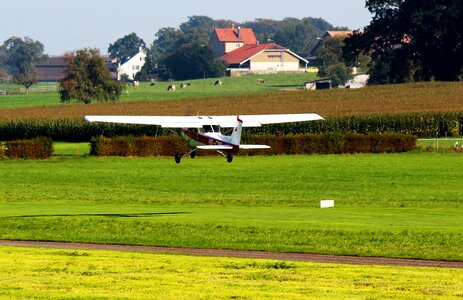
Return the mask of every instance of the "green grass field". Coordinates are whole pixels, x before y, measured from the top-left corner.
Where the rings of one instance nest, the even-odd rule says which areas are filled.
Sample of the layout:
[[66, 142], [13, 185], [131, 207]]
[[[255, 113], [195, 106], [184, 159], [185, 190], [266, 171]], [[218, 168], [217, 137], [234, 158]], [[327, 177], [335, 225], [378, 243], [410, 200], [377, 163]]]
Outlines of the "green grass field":
[[100, 251], [83, 251], [36, 248], [20, 248], [0, 247], [0, 299], [211, 299], [385, 299], [397, 298], [404, 299], [457, 299], [463, 296], [463, 273], [458, 269], [446, 269], [344, 265], [277, 261], [254, 259], [215, 258], [176, 255], [150, 254], [130, 252]]
[[[0, 159], [0, 239], [35, 240], [264, 250], [463, 261], [463, 186], [461, 179], [461, 154], [447, 151], [455, 142], [439, 140], [439, 151], [431, 153], [424, 152], [437, 147], [432, 141], [418, 142], [422, 153], [351, 155], [238, 157], [229, 165], [220, 157], [198, 157], [194, 160], [186, 159], [176, 166], [172, 158], [104, 158], [88, 157], [88, 144], [55, 143], [55, 157], [41, 161]], [[463, 277], [459, 269], [358, 266], [289, 262], [99, 251], [83, 251], [0, 247], [0, 299], [76, 299], [177, 298], [292, 299], [298, 298], [365, 299], [453, 299], [463, 297]], [[429, 83], [368, 88], [363, 90], [273, 94], [279, 103], [294, 102], [298, 113], [303, 105], [313, 102], [315, 106], [303, 109], [334, 115], [358, 113], [461, 110], [460, 84]], [[228, 106], [220, 101], [224, 95], [236, 95], [251, 108], [263, 104], [281, 109], [275, 102], [266, 103], [268, 94], [254, 101], [252, 95], [296, 88], [311, 77], [307, 74], [299, 74], [294, 77], [252, 76], [224, 80], [223, 87], [213, 87], [213, 80], [193, 80], [190, 88], [167, 93], [167, 83], [128, 88], [121, 100], [122, 113], [148, 111], [145, 105], [133, 112], [134, 101], [154, 100], [169, 107], [162, 113], [196, 114], [199, 109], [195, 99], [210, 95], [203, 107], [219, 102], [222, 110], [209, 112], [219, 114], [237, 109], [237, 98]], [[5, 114], [19, 113], [29, 117], [35, 114], [23, 108], [60, 104], [57, 93], [0, 96], [0, 108], [7, 108]], [[321, 199], [335, 199], [335, 208], [319, 209]], [[42, 109], [56, 116], [66, 115], [49, 107]], [[267, 85], [257, 85], [257, 78], [265, 78]], [[177, 102], [161, 101], [181, 98], [186, 100]], [[381, 101], [385, 103], [374, 109], [372, 105]], [[59, 108], [78, 107], [68, 104]], [[241, 110], [247, 107], [239, 101]], [[107, 114], [109, 104], [102, 109]]]
[[[86, 242], [286, 251], [451, 260], [463, 260], [461, 249], [463, 242], [463, 190], [459, 167], [461, 155], [453, 153], [410, 153], [408, 154], [250, 157], [238, 157], [231, 165], [219, 157], [201, 158], [185, 160], [178, 166], [170, 159], [58, 157], [45, 161], [1, 160], [0, 165], [0, 239], [48, 240]], [[335, 209], [318, 208], [321, 199], [335, 199]]]
[[417, 147], [420, 149], [430, 151], [444, 151], [453, 150], [462, 151], [463, 153], [463, 137], [453, 137], [451, 138], [447, 138], [425, 139], [419, 139], [417, 142]]
[[[284, 89], [302, 89], [304, 82], [316, 79], [316, 74], [312, 73], [297, 73], [295, 74], [279, 74], [257, 75], [250, 75], [234, 78], [227, 77], [221, 78], [223, 82], [223, 86], [214, 86], [215, 78], [188, 80], [192, 85], [181, 90], [180, 86], [181, 81], [167, 82], [157, 82], [155, 86], [150, 86], [150, 83], [141, 83], [139, 87], [128, 86], [121, 95], [120, 102], [149, 100], [150, 101], [159, 101], [190, 98], [211, 97], [242, 94], [271, 93]], [[60, 104], [59, 94], [54, 92], [52, 93], [39, 93], [21, 94], [0, 96], [0, 109], [5, 108], [18, 108], [54, 105]], [[176, 84], [176, 92], [167, 92], [168, 84]], [[257, 81], [260, 77], [265, 80], [265, 84], [258, 84]], [[35, 87], [45, 86], [49, 84], [39, 84], [32, 86]], [[9, 87], [5, 85], [1, 85], [0, 89]], [[10, 88], [20, 88], [15, 85]]]

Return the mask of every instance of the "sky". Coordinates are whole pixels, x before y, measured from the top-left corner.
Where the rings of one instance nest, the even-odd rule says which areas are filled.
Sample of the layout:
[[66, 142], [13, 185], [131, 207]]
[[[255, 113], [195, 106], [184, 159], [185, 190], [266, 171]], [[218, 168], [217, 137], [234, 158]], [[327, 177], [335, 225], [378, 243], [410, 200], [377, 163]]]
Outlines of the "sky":
[[368, 25], [371, 19], [371, 15], [365, 7], [365, 0], [235, 0], [231, 1], [209, 0], [177, 0], [173, 1], [143, 0], [130, 1], [124, 0], [76, 0], [72, 1], [52, 0], [7, 0], [0, 4], [1, 11], [0, 18], [0, 44], [12, 36], [23, 37], [27, 36], [44, 44], [46, 55], [61, 55], [68, 51], [86, 48], [99, 48], [102, 53], [106, 53], [110, 44], [130, 33], [134, 32], [148, 44], [152, 44], [156, 33], [160, 28], [169, 27], [178, 28], [180, 24], [187, 21], [189, 16], [202, 15], [217, 19], [228, 19], [238, 22], [252, 21], [258, 18], [281, 20], [287, 17], [301, 18], [306, 17], [322, 18], [335, 26], [345, 26], [351, 29], [360, 29]]

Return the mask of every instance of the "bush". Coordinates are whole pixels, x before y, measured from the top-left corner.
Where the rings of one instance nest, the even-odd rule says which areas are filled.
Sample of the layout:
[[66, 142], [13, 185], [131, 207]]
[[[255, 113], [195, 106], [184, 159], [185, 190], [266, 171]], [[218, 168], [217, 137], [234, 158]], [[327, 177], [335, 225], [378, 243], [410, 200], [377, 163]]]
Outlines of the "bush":
[[[416, 139], [413, 135], [395, 134], [370, 134], [366, 135], [358, 134], [351, 134], [331, 133], [329, 134], [318, 134], [279, 136], [269, 135], [249, 135], [243, 137], [242, 144], [263, 144], [271, 146], [271, 149], [246, 150], [240, 151], [241, 155], [304, 154], [326, 154], [359, 153], [403, 152], [415, 149]], [[140, 156], [144, 157], [157, 156], [170, 156], [176, 153], [183, 153], [189, 150], [188, 145], [179, 137], [174, 136], [154, 137], [137, 137], [130, 136], [126, 137], [117, 137], [113, 138], [99, 137], [93, 138], [91, 142], [91, 154], [99, 156]], [[214, 154], [214, 151], [201, 151], [197, 155], [207, 155]]]
[[382, 153], [405, 152], [415, 149], [416, 145], [416, 137], [411, 135], [394, 133], [380, 134], [374, 133], [365, 135], [363, 134], [353, 134], [330, 133], [326, 134], [291, 135], [283, 137], [277, 136], [248, 136], [243, 139], [243, 143], [266, 144], [272, 147], [272, 149], [261, 150], [249, 152], [250, 155], [261, 154], [326, 154], [357, 153]]
[[143, 157], [166, 156], [170, 156], [177, 152], [179, 153], [186, 152], [190, 149], [181, 137], [173, 136], [150, 137], [146, 136], [139, 137], [129, 136], [122, 136], [111, 138], [100, 136], [91, 139], [91, 155], [102, 156], [134, 156]]
[[22, 158], [25, 159], [46, 159], [51, 157], [53, 153], [53, 144], [51, 139], [46, 137], [40, 137], [29, 140], [22, 140], [12, 141], [6, 142], [5, 146], [4, 155], [11, 158], [16, 159]]

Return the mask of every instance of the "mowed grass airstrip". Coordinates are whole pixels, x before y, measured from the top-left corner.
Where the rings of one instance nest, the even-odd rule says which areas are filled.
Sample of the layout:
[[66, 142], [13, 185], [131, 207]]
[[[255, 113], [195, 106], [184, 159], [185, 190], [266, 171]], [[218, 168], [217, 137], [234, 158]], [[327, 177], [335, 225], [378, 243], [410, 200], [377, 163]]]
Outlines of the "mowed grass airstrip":
[[[58, 156], [46, 161], [0, 160], [0, 239], [38, 240], [212, 248], [245, 249], [463, 261], [463, 186], [461, 178], [461, 153], [416, 153], [396, 154], [238, 157], [229, 165], [220, 157], [198, 157], [194, 160], [186, 159], [176, 166], [172, 158], [97, 158], [85, 156], [86, 144], [73, 148], [67, 144], [56, 144]], [[0, 297], [7, 298], [197, 298], [381, 298], [388, 297], [411, 298], [454, 298], [463, 296], [462, 272], [452, 269], [354, 266], [223, 258], [202, 258], [189, 256], [91, 251], [54, 250], [2, 247]], [[320, 209], [318, 202], [323, 199], [335, 199], [335, 208]]]

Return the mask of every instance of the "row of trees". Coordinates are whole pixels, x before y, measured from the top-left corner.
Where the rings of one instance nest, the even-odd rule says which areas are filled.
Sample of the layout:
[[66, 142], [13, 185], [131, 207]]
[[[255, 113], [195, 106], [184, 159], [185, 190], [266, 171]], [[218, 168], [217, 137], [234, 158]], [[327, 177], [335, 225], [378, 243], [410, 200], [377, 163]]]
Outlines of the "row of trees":
[[[155, 36], [153, 43], [147, 48], [148, 54], [147, 60], [137, 79], [147, 80], [155, 76], [160, 76], [166, 79], [171, 78], [179, 79], [224, 76], [226, 68], [224, 62], [216, 60], [213, 55], [212, 50], [208, 47], [210, 38], [215, 28], [231, 28], [232, 24], [246, 28], [252, 28], [258, 40], [265, 42], [271, 40], [286, 47], [303, 56], [309, 56], [311, 50], [317, 42], [317, 38], [323, 35], [326, 30], [341, 30], [346, 28], [336, 28], [322, 19], [310, 18], [297, 19], [289, 18], [279, 21], [267, 19], [257, 19], [253, 21], [239, 24], [231, 20], [215, 20], [206, 16], [192, 16], [177, 28], [168, 27], [159, 29]], [[135, 34], [131, 33], [118, 40], [108, 48], [108, 52], [115, 58], [122, 62], [138, 51], [139, 47], [145, 47], [146, 43]]]
[[437, 80], [442, 81], [448, 81], [463, 80], [463, 0], [387, 0], [366, 0], [366, 6], [373, 15], [373, 19], [361, 34], [354, 35], [345, 41], [343, 51], [345, 60], [352, 65], [359, 54], [369, 55], [372, 59], [369, 65], [370, 83], [379, 84]]
[[336, 85], [346, 80], [349, 75], [349, 68], [356, 67], [366, 71], [370, 74], [369, 84], [382, 84], [437, 80], [442, 81], [450, 81], [463, 80], [463, 0], [429, 0], [424, 2], [419, 0], [366, 0], [366, 6], [373, 15], [371, 23], [362, 31], [356, 32], [349, 38], [329, 38], [323, 40], [323, 45], [316, 54], [323, 64], [318, 75], [325, 77], [330, 77]]
[[[121, 83], [114, 81], [98, 49], [84, 49], [74, 52], [65, 53], [65, 61], [67, 62], [66, 75], [60, 82], [60, 94], [62, 102], [67, 102], [73, 99], [77, 99], [85, 103], [89, 103], [93, 100], [104, 101], [114, 101], [118, 99], [123, 89], [123, 85]], [[28, 92], [28, 88], [37, 82], [37, 73], [34, 65], [43, 61], [48, 57], [44, 53], [44, 48], [43, 44], [30, 38], [11, 37], [0, 46], [0, 79], [5, 78], [10, 75], [14, 83], [23, 85]]]
[[[141, 80], [148, 80], [155, 77], [181, 79], [208, 77], [217, 77], [225, 75], [227, 64], [223, 61], [217, 60], [208, 45], [210, 37], [214, 29], [218, 27], [229, 27], [233, 25], [253, 28], [258, 40], [264, 41], [271, 40], [288, 47], [302, 55], [309, 55], [311, 49], [323, 32], [334, 27], [322, 19], [308, 18], [299, 19], [293, 18], [287, 18], [281, 21], [261, 19], [240, 24], [230, 20], [215, 20], [206, 16], [193, 16], [176, 28], [162, 28], [156, 33], [153, 43], [149, 46], [134, 33], [129, 34], [109, 45], [108, 52], [112, 58], [124, 63], [142, 48], [146, 49], [148, 55], [144, 66], [136, 79]], [[60, 94], [63, 102], [73, 99], [78, 99], [86, 103], [90, 103], [92, 99], [98, 100], [113, 101], [118, 98], [122, 89], [120, 85], [111, 82], [109, 74], [97, 49], [83, 49], [68, 53], [65, 58], [68, 65], [65, 78], [60, 82], [61, 88]], [[0, 79], [5, 78], [9, 75], [15, 83], [23, 85], [28, 88], [37, 81], [37, 74], [34, 65], [45, 60], [44, 47], [39, 41], [35, 41], [29, 38], [11, 37], [0, 48]]]
[[43, 44], [28, 37], [23, 38], [15, 37], [11, 37], [0, 46], [0, 79], [6, 78], [8, 74], [12, 77], [13, 81], [18, 84], [22, 85], [27, 89], [37, 81], [37, 74], [34, 65], [46, 59], [47, 56], [44, 53], [44, 48]]

